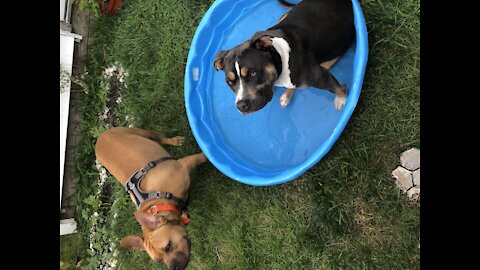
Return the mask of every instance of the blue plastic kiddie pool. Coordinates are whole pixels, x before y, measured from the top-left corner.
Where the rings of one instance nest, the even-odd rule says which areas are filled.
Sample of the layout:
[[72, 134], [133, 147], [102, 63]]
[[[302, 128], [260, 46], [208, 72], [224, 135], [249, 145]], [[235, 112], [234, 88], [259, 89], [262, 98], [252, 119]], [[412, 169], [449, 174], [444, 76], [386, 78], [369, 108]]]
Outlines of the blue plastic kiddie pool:
[[[290, 104], [284, 109], [280, 108], [279, 99], [285, 88], [276, 86], [273, 98], [264, 108], [253, 114], [243, 115], [236, 110], [234, 94], [226, 84], [224, 72], [214, 70], [213, 61], [218, 51], [232, 48], [250, 38], [255, 32], [264, 30], [276, 24], [278, 19], [289, 10], [274, 0], [216, 0], [208, 10], [198, 26], [189, 51], [185, 75], [185, 100], [187, 114], [192, 131], [201, 149], [213, 165], [228, 177], [243, 183], [258, 186], [272, 185], [286, 182], [296, 178], [314, 165], [329, 151], [344, 129], [358, 101], [366, 67], [368, 51], [367, 31], [361, 8], [357, 0], [352, 0], [354, 12], [354, 21], [356, 29], [356, 42], [335, 65], [331, 71], [340, 82], [347, 84], [348, 100], [343, 110], [336, 111], [333, 104], [334, 94], [325, 90], [310, 88], [297, 90]], [[300, 1], [288, 1], [294, 3]]]

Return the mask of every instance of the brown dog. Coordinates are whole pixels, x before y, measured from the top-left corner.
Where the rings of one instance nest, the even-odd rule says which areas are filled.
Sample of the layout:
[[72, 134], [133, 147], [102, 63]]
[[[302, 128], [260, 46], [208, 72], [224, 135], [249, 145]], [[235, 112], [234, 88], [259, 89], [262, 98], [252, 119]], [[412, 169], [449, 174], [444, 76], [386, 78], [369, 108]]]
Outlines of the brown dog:
[[126, 236], [121, 241], [122, 247], [145, 250], [153, 260], [165, 263], [169, 269], [185, 269], [188, 263], [190, 251], [190, 245], [184, 225], [188, 220], [185, 207], [185, 203], [190, 185], [190, 172], [197, 166], [207, 161], [205, 155], [201, 153], [174, 160], [168, 152], [158, 144], [181, 145], [184, 137], [162, 138], [150, 131], [134, 128], [117, 127], [108, 130], [99, 137], [96, 144], [96, 158], [122, 185], [126, 187], [133, 201], [137, 206], [135, 217], [142, 227], [143, 236]]

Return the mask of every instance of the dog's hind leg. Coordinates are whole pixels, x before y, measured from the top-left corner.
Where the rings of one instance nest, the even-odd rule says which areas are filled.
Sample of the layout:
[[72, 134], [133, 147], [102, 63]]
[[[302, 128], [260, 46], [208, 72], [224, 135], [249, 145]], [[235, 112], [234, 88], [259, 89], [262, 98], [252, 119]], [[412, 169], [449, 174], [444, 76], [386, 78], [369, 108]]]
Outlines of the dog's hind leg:
[[345, 84], [340, 85], [336, 78], [326, 69], [319, 65], [315, 67], [315, 80], [311, 86], [315, 87], [328, 90], [331, 92], [335, 93], [336, 96], [334, 100], [334, 105], [336, 110], [341, 110], [345, 106], [347, 98], [346, 88]]
[[340, 58], [339, 56], [335, 58], [327, 61], [322, 62], [320, 65], [322, 67], [328, 70], [330, 70], [336, 63], [339, 59]]
[[200, 154], [191, 155], [186, 157], [184, 157], [178, 160], [187, 170], [189, 173], [195, 168], [199, 165], [207, 161], [207, 160], [206, 156], [202, 153], [198, 153]]
[[277, 24], [284, 20], [288, 15], [288, 12], [286, 13], [280, 17], [280, 18], [277, 23]]
[[120, 133], [136, 135], [147, 138], [156, 142], [163, 144], [169, 145], [178, 146], [182, 145], [184, 138], [183, 136], [177, 136], [170, 138], [161, 137], [156, 133], [155, 132], [139, 128], [116, 127], [115, 127], [106, 132]]

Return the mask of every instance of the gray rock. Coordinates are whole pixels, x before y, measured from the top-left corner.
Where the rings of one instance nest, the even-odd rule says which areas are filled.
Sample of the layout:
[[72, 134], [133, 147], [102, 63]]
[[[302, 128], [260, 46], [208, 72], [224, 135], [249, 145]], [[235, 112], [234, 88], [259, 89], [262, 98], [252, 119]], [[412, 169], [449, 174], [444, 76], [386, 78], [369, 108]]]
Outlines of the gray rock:
[[400, 162], [403, 167], [412, 171], [416, 170], [416, 169], [420, 168], [420, 150], [416, 148], [413, 148], [403, 152], [400, 157]]
[[413, 186], [412, 173], [412, 172], [400, 166], [399, 166], [392, 172], [392, 176], [396, 179], [396, 183], [402, 191], [406, 192], [408, 190]]
[[413, 187], [407, 191], [407, 194], [410, 199], [414, 200], [418, 199], [418, 198], [420, 195], [420, 187], [418, 186], [414, 186], [416, 187]]
[[420, 167], [418, 170], [414, 171], [412, 175], [413, 175], [413, 180], [414, 186], [416, 186], [420, 187]]

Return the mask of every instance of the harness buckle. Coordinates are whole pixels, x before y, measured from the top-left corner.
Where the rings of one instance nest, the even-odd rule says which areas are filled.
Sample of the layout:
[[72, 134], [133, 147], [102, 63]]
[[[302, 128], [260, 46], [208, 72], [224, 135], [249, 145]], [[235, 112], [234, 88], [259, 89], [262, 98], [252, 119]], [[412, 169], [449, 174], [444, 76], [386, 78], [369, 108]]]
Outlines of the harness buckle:
[[152, 168], [156, 166], [156, 163], [153, 162], [149, 162], [148, 165], [151, 169]]
[[128, 181], [125, 187], [127, 193], [130, 193], [133, 189], [135, 186], [131, 181]]
[[165, 192], [165, 198], [167, 199], [171, 199], [172, 197], [172, 193], [167, 192], [166, 194]]
[[143, 168], [141, 169], [135, 173], [133, 177], [138, 180], [139, 180], [144, 177], [144, 176], [146, 173], [146, 172]]

